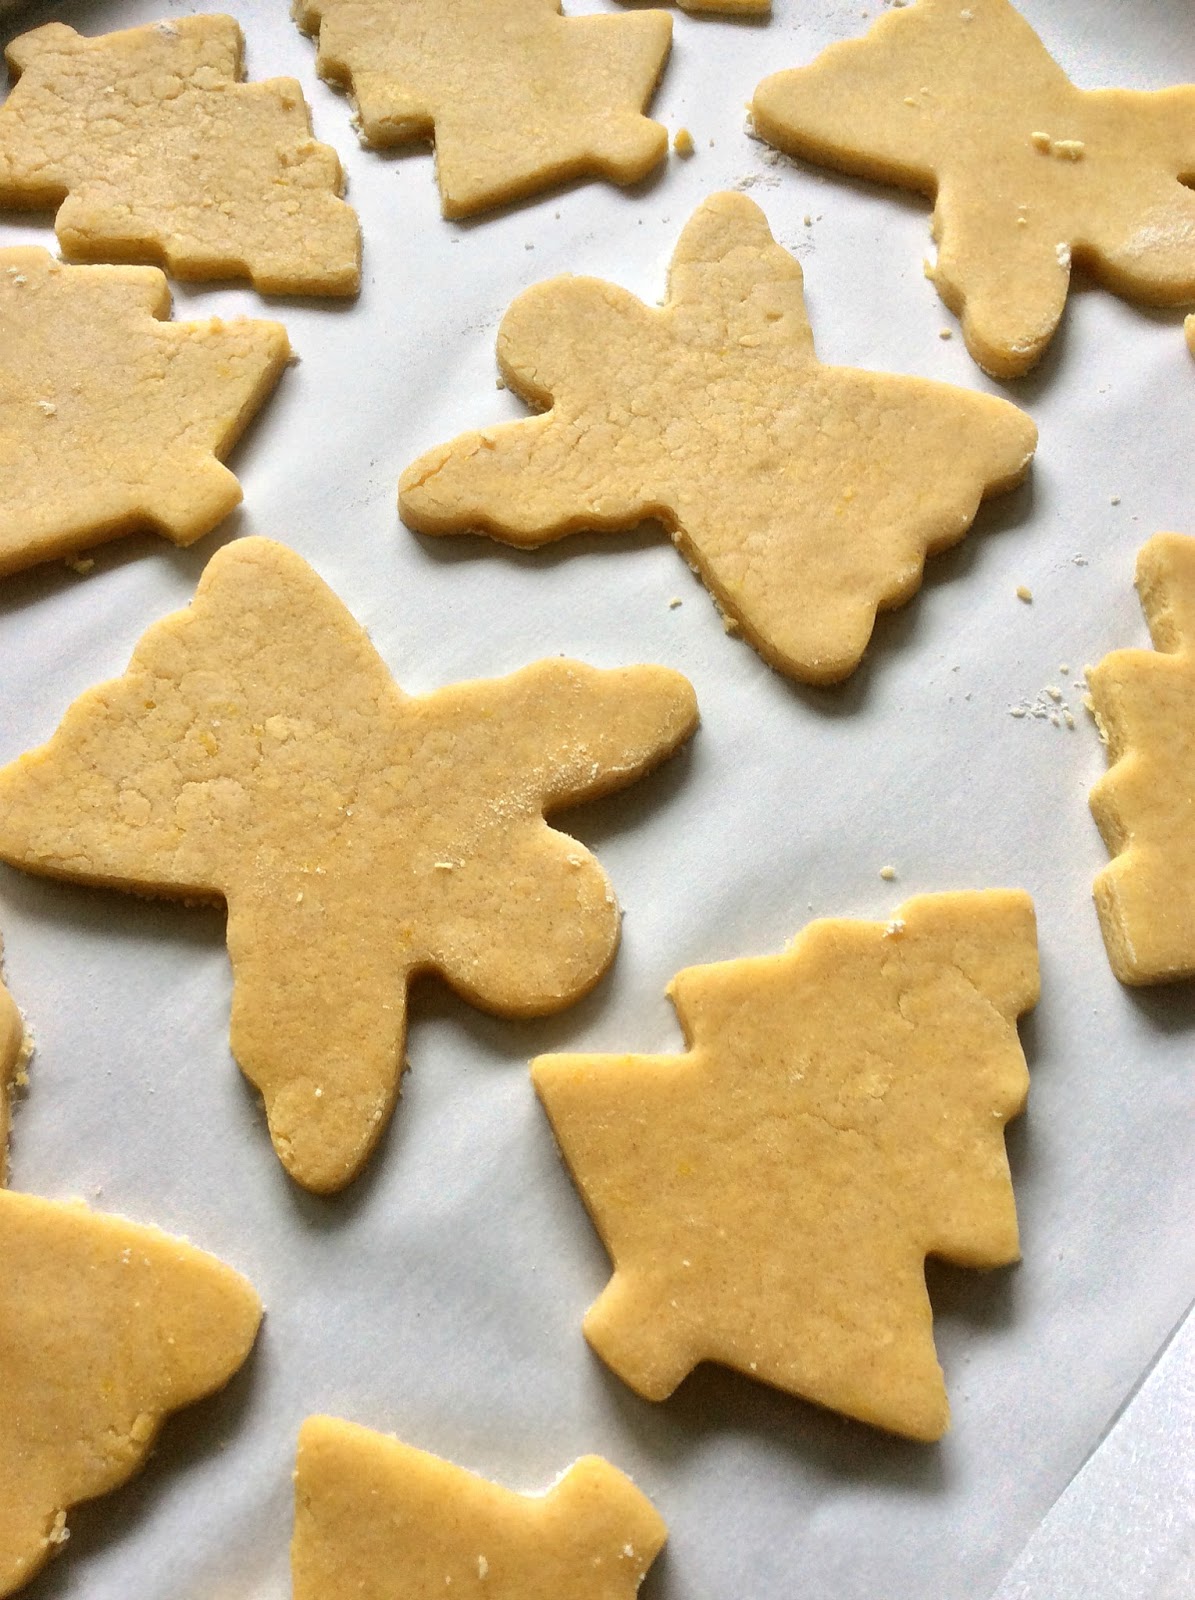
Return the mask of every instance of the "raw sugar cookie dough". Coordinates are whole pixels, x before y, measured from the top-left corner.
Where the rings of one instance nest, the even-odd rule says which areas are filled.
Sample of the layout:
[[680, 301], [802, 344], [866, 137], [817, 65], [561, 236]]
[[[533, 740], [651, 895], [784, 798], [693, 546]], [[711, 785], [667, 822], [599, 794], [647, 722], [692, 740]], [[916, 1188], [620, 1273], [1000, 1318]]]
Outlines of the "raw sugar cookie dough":
[[0, 939], [0, 1188], [7, 1182], [8, 1168], [8, 1150], [12, 1096], [23, 1080], [25, 1065], [31, 1053], [31, 1048], [20, 1012], [3, 981], [3, 943]]
[[0, 1190], [0, 1231], [4, 1265], [0, 1285], [0, 1597], [14, 1594], [66, 1545], [70, 1507], [116, 1489], [142, 1468], [165, 1416], [223, 1388], [251, 1353], [262, 1310], [253, 1289], [240, 1275], [187, 1243], [153, 1229], [92, 1212], [80, 1203], [57, 1202]]
[[309, 114], [298, 81], [287, 78], [245, 84], [241, 27], [229, 16], [202, 14], [85, 39], [63, 23], [48, 24], [14, 39], [5, 53], [15, 84], [0, 109], [0, 206], [57, 209], [56, 230], [64, 256], [77, 261], [150, 261], [182, 279], [248, 278], [265, 294], [353, 295], [359, 286], [360, 238], [355, 212], [342, 200], [343, 177], [336, 152], [313, 139]]
[[1195, 538], [1159, 533], [1140, 550], [1135, 581], [1155, 649], [1116, 650], [1087, 671], [1088, 686], [1110, 766], [1090, 792], [1091, 811], [1113, 859], [1095, 879], [1094, 895], [1110, 963], [1120, 981], [1137, 986], [1195, 976], [1195, 837], [1191, 822], [1195, 798]]
[[0, 771], [0, 858], [33, 872], [144, 893], [226, 902], [233, 979], [231, 1050], [263, 1097], [276, 1152], [297, 1182], [321, 1193], [340, 1189], [360, 1171], [391, 1116], [402, 1070], [409, 980], [434, 970], [468, 1000], [507, 1017], [559, 1012], [591, 989], [614, 959], [620, 915], [608, 880], [589, 850], [546, 824], [544, 814], [626, 787], [672, 753], [696, 728], [696, 701], [687, 679], [661, 666], [598, 670], [564, 659], [543, 660], [505, 678], [457, 684], [418, 698], [401, 692], [360, 626], [299, 555], [262, 538], [226, 545], [208, 564], [192, 605], [145, 633], [124, 676], [81, 696], [49, 743]]
[[489, 1600], [632, 1600], [666, 1537], [665, 1524], [649, 1502], [625, 1476], [599, 1457], [582, 1457], [544, 1495], [517, 1494], [388, 1436], [328, 1417], [311, 1417], [301, 1429], [295, 1476], [295, 1522], [292, 1556], [293, 1600], [437, 1600], [445, 1594]]
[[498, 362], [504, 382], [543, 414], [462, 436], [425, 454], [401, 475], [398, 504], [406, 524], [424, 534], [482, 532], [511, 545], [534, 548], [580, 530], [623, 531], [650, 517], [662, 521], [729, 621], [779, 671], [812, 683], [838, 682], [859, 665], [879, 610], [906, 602], [920, 586], [924, 559], [964, 537], [983, 497], [1015, 487], [1028, 471], [1037, 439], [1031, 419], [1003, 399], [926, 380], [822, 365], [815, 355], [799, 265], [772, 237], [762, 211], [743, 195], [723, 192], [705, 201], [687, 224], [674, 254], [664, 309], [650, 308], [614, 284], [567, 276], [537, 284], [514, 300], [499, 329]]
[[291, 353], [285, 329], [276, 322], [243, 319], [171, 322], [167, 281], [156, 267], [65, 266], [38, 247], [0, 249], [0, 349], [5, 370], [0, 405], [0, 575], [149, 527], [186, 546], [216, 526], [243, 498], [236, 477], [220, 463], [278, 382]]
[[531, 1065], [534, 1082], [574, 1180], [614, 1263], [614, 1278], [585, 1318], [585, 1337], [608, 1365], [646, 1399], [664, 1400], [699, 1362], [713, 1360], [868, 1423], [920, 1440], [937, 1440], [948, 1426], [949, 1410], [935, 1347], [923, 1262], [931, 1253], [966, 1267], [992, 1269], [1018, 1260], [1018, 1233], [1003, 1127], [1023, 1109], [1029, 1082], [1016, 1022], [1039, 998], [1033, 904], [1019, 891], [981, 891], [921, 896], [902, 904], [889, 923], [836, 920], [811, 922], [781, 956], [731, 961], [681, 972], [669, 987], [688, 1049], [680, 1056], [543, 1056]]
[[833, 44], [809, 66], [777, 73], [759, 84], [751, 107], [757, 132], [785, 152], [862, 177], [935, 196], [934, 231], [939, 253], [932, 277], [946, 305], [960, 316], [968, 349], [979, 364], [995, 378], [1017, 378], [1035, 365], [1054, 333], [1065, 307], [1073, 260], [1110, 289], [1134, 301], [1167, 307], [1195, 299], [1195, 132], [1195, 84], [1144, 92], [1118, 89], [1082, 90], [1073, 85], [1008, 0], [918, 0], [881, 15], [862, 39]]
[[656, 10], [562, 17], [560, 0], [296, 0], [294, 14], [302, 30], [318, 38], [317, 71], [353, 95], [364, 143], [381, 149], [435, 137], [436, 175], [445, 217], [459, 217], [515, 200], [570, 179], [595, 175], [625, 185], [643, 179], [667, 154], [667, 130], [643, 115], [670, 49], [672, 22], [668, 13]]

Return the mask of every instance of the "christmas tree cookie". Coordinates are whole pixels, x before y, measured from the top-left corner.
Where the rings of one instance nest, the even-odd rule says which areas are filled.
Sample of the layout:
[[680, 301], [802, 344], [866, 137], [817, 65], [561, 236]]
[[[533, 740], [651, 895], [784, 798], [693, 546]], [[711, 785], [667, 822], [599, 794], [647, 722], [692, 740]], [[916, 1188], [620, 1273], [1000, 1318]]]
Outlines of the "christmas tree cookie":
[[1028, 471], [1037, 438], [1031, 419], [1004, 400], [930, 381], [823, 365], [814, 353], [799, 264], [773, 240], [762, 212], [745, 196], [724, 192], [705, 201], [688, 223], [673, 258], [667, 303], [657, 310], [603, 281], [566, 276], [535, 285], [512, 303], [499, 330], [498, 357], [503, 380], [543, 414], [463, 436], [424, 455], [401, 476], [399, 509], [409, 526], [426, 534], [482, 531], [506, 543], [533, 548], [582, 529], [615, 531], [658, 517], [735, 628], [778, 670], [815, 684], [840, 680], [859, 665], [878, 611], [907, 601], [920, 585], [924, 558], [964, 537], [984, 496], [1013, 488]]
[[969, 352], [986, 371], [999, 378], [1020, 377], [1037, 363], [1061, 319], [1075, 262], [1116, 293], [1147, 304], [1174, 305], [1195, 300], [1195, 85], [1145, 92], [1116, 89], [1082, 90], [1071, 83], [1027, 22], [1006, 0], [916, 0], [914, 4], [881, 15], [863, 39], [834, 44], [809, 66], [775, 74], [758, 85], [752, 107], [757, 132], [785, 152], [859, 176], [933, 195], [938, 258], [932, 277], [946, 305], [960, 316]]
[[434, 137], [443, 215], [456, 218], [514, 200], [568, 179], [596, 175], [625, 185], [643, 178], [667, 153], [667, 130], [643, 116], [670, 48], [671, 18], [663, 11], [637, 11], [628, 15], [561, 16], [561, 0], [296, 0], [295, 13], [300, 28], [318, 38], [317, 71], [353, 94], [363, 141], [380, 149]]
[[111, 1492], [141, 1470], [165, 1416], [215, 1392], [227, 1382], [250, 1355], [262, 1310], [252, 1287], [234, 1271], [188, 1244], [151, 1228], [91, 1212], [86, 1207], [0, 1190], [0, 1373], [0, 1597], [16, 1592], [67, 1542], [67, 1511], [77, 1503]]
[[341, 196], [344, 178], [334, 150], [313, 140], [309, 115], [299, 84], [291, 79], [244, 83], [242, 31], [232, 17], [202, 14], [85, 39], [64, 23], [51, 23], [16, 38], [5, 53], [16, 84], [0, 109], [0, 206], [57, 208], [56, 231], [67, 259], [161, 262], [178, 279], [248, 277], [262, 293], [354, 294], [359, 284], [360, 239], [356, 216]]
[[1195, 975], [1195, 839], [1191, 824], [1195, 787], [1195, 538], [1160, 533], [1141, 548], [1135, 579], [1155, 650], [1125, 649], [1113, 652], [1086, 673], [1092, 702], [1107, 748], [1110, 769], [1091, 791], [1090, 808], [1113, 859], [1095, 880], [1095, 900], [1110, 961], [1117, 978], [1128, 984], [1150, 984]]
[[264, 539], [245, 539], [224, 548], [208, 564], [193, 604], [145, 633], [124, 676], [81, 696], [49, 743], [0, 771], [0, 858], [34, 872], [141, 892], [226, 903], [234, 983], [231, 1041], [236, 1060], [263, 1095], [275, 1149], [295, 1180], [317, 1192], [339, 1190], [359, 1172], [391, 1116], [403, 1063], [407, 986], [414, 975], [436, 970], [466, 999], [506, 1016], [557, 1012], [585, 994], [608, 968], [618, 942], [619, 914], [609, 882], [590, 852], [546, 823], [545, 813], [623, 788], [687, 740], [697, 721], [692, 686], [677, 673], [648, 665], [602, 671], [563, 659], [544, 660], [502, 679], [458, 684], [419, 698], [402, 694], [363, 630], [300, 557]]
[[533, 1063], [533, 1079], [573, 1177], [614, 1263], [614, 1277], [585, 1320], [587, 1340], [620, 1377], [646, 1398], [664, 1400], [699, 1361], [714, 1360], [868, 1423], [920, 1440], [936, 1440], [948, 1426], [948, 1404], [934, 1345], [923, 1261], [932, 1254], [975, 1269], [1000, 1266], [1018, 1259], [1018, 1230], [1002, 1132], [1024, 1106], [1028, 1080], [1015, 1020], [1037, 1002], [1038, 976], [1033, 909], [1022, 892], [991, 891], [924, 896], [907, 901], [889, 924], [830, 919], [809, 924], [783, 955], [689, 969], [669, 988], [689, 1047], [682, 1056], [546, 1056]]
[[0, 360], [4, 365], [0, 410], [0, 575], [148, 527], [184, 546], [214, 528], [242, 499], [237, 479], [221, 462], [279, 379], [291, 352], [285, 330], [278, 323], [254, 320], [171, 322], [167, 281], [155, 267], [65, 266], [37, 247], [0, 250]]
[[295, 1477], [295, 1527], [292, 1550], [293, 1600], [437, 1600], [445, 1594], [470, 1600], [632, 1600], [666, 1537], [666, 1527], [650, 1503], [624, 1476], [598, 1456], [579, 1459], [545, 1495], [517, 1494], [389, 1437], [327, 1417], [311, 1417], [301, 1430]]

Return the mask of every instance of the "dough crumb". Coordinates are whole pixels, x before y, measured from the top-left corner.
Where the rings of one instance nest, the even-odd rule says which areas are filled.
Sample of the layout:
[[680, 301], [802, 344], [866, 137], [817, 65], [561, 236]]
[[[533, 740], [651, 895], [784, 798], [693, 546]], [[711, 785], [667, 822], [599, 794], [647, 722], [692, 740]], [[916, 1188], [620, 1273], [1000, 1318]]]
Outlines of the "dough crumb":
[[947, 341], [951, 340], [953, 335], [951, 328], [941, 328], [938, 335], [940, 340]]
[[1027, 604], [1032, 603], [1033, 599], [1032, 591], [1026, 585], [1019, 585], [1015, 592], [1017, 598]]
[[1031, 133], [1030, 138], [1032, 144], [1039, 150], [1045, 152], [1049, 152], [1051, 145], [1051, 139], [1049, 134], [1039, 130]]
[[1110, 503], [1114, 506], [1121, 504], [1121, 496], [1117, 494], [1113, 494], [1110, 498]]
[[893, 938], [898, 937], [904, 932], [906, 925], [905, 920], [901, 918], [894, 918], [887, 923], [883, 937], [886, 938]]
[[691, 157], [695, 152], [695, 144], [691, 133], [687, 128], [681, 127], [675, 132], [673, 140], [673, 148], [676, 154], [683, 158]]
[[1082, 159], [1085, 153], [1085, 145], [1083, 141], [1075, 139], [1055, 140], [1051, 148], [1051, 153], [1058, 158], [1076, 161]]
[[897, 875], [895, 867], [890, 864], [885, 864], [879, 871], [880, 878], [885, 881], [894, 881]]
[[680, 597], [672, 597], [669, 601], [669, 608], [674, 610], [680, 607], [684, 603]]
[[72, 557], [65, 560], [65, 565], [79, 575], [85, 575], [91, 572], [95, 565], [94, 558], [86, 557]]

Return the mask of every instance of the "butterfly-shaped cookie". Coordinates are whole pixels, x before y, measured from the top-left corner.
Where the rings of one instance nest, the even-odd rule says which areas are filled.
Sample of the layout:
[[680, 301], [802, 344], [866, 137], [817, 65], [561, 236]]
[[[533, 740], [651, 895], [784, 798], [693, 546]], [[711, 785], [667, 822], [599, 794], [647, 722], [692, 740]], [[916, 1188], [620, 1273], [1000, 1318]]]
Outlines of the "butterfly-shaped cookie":
[[226, 902], [233, 982], [232, 1053], [263, 1095], [275, 1148], [293, 1178], [314, 1191], [338, 1190], [356, 1176], [387, 1123], [399, 1090], [410, 978], [434, 969], [468, 1000], [508, 1016], [540, 1015], [562, 1009], [593, 987], [615, 955], [620, 917], [609, 882], [590, 852], [546, 823], [545, 813], [627, 786], [684, 742], [697, 724], [694, 691], [680, 674], [649, 665], [602, 671], [559, 658], [540, 662], [502, 679], [457, 684], [420, 698], [402, 694], [359, 625], [299, 556], [256, 537], [225, 546], [208, 564], [192, 606], [146, 632], [124, 676], [81, 696], [49, 743], [0, 771], [0, 858], [34, 872], [141, 892]]
[[1000, 379], [1021, 376], [1038, 361], [1062, 317], [1074, 262], [1119, 294], [1148, 304], [1177, 305], [1195, 297], [1195, 85], [1147, 91], [1077, 89], [1008, 0], [915, 0], [914, 4], [881, 15], [862, 40], [835, 43], [809, 66], [773, 74], [756, 88], [752, 110], [757, 132], [786, 152], [866, 178], [922, 191], [935, 197], [934, 229], [939, 251], [932, 277], [945, 303], [960, 316], [968, 348], [981, 367]]
[[602, 280], [562, 277], [525, 291], [505, 313], [497, 353], [505, 382], [544, 414], [463, 436], [429, 452], [407, 469], [400, 482], [400, 511], [410, 527], [430, 535], [479, 530], [514, 546], [539, 546], [578, 530], [625, 530], [648, 516], [660, 519], [727, 616], [775, 668], [809, 682], [836, 682], [858, 666], [879, 609], [905, 602], [920, 586], [924, 557], [963, 538], [983, 497], [1015, 486], [1028, 470], [1037, 438], [1031, 419], [1004, 400], [926, 380], [822, 365], [814, 353], [800, 266], [772, 238], [762, 212], [743, 195], [725, 193], [706, 200], [685, 229], [673, 258], [667, 304], [657, 311]]

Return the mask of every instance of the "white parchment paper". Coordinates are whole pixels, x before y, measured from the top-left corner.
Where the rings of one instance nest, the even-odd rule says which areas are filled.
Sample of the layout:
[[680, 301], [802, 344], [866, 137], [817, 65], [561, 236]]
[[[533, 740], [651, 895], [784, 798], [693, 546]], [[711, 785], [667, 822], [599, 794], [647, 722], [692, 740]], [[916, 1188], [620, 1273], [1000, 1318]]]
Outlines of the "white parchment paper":
[[[876, 0], [780, 0], [768, 26], [675, 15], [675, 44], [653, 111], [697, 147], [631, 192], [588, 183], [461, 226], [440, 219], [428, 153], [382, 156], [358, 149], [345, 101], [315, 78], [313, 48], [276, 3], [231, 0], [247, 34], [250, 76], [295, 75], [312, 103], [317, 135], [341, 151], [365, 234], [364, 290], [353, 304], [261, 300], [249, 291], [177, 287], [177, 316], [252, 312], [282, 318], [301, 357], [233, 457], [246, 502], [219, 532], [185, 553], [150, 535], [101, 549], [88, 576], [54, 564], [0, 584], [0, 760], [43, 741], [76, 693], [121, 671], [145, 626], [184, 603], [218, 542], [254, 531], [286, 541], [308, 558], [361, 620], [403, 687], [418, 692], [560, 651], [601, 665], [656, 660], [685, 670], [698, 690], [704, 725], [689, 751], [631, 792], [561, 819], [601, 855], [627, 913], [617, 966], [589, 1000], [557, 1019], [515, 1024], [484, 1017], [429, 981], [414, 996], [406, 1092], [365, 1179], [331, 1202], [300, 1194], [274, 1159], [259, 1108], [227, 1053], [229, 982], [221, 915], [0, 873], [8, 978], [39, 1046], [14, 1129], [14, 1185], [91, 1202], [187, 1235], [250, 1274], [269, 1307], [258, 1352], [224, 1396], [172, 1421], [146, 1473], [130, 1487], [73, 1515], [69, 1553], [27, 1591], [34, 1600], [273, 1600], [287, 1594], [294, 1436], [304, 1416], [323, 1409], [403, 1437], [520, 1489], [544, 1488], [578, 1453], [598, 1450], [634, 1477], [671, 1524], [671, 1545], [644, 1587], [645, 1600], [976, 1600], [997, 1590], [1183, 1318], [1195, 1290], [1191, 1205], [1195, 989], [1128, 993], [1110, 976], [1088, 891], [1105, 854], [1085, 806], [1103, 754], [1082, 706], [1081, 669], [1114, 646], [1147, 642], [1131, 582], [1136, 548], [1158, 528], [1194, 532], [1195, 373], [1177, 314], [1140, 310], [1080, 283], [1039, 372], [1001, 391], [973, 365], [923, 270], [929, 208], [918, 199], [774, 160], [743, 132], [743, 107], [758, 79], [863, 29]], [[673, 1050], [679, 1036], [662, 990], [681, 966], [776, 950], [813, 914], [884, 916], [915, 891], [1023, 885], [1039, 907], [1044, 994], [1023, 1032], [1033, 1080], [1030, 1114], [1010, 1135], [1025, 1262], [990, 1276], [930, 1267], [955, 1427], [939, 1448], [893, 1440], [721, 1371], [702, 1369], [664, 1406], [639, 1401], [589, 1354], [578, 1325], [608, 1269], [531, 1092], [525, 1062], [547, 1048]], [[845, 687], [817, 692], [789, 684], [723, 631], [712, 604], [659, 531], [571, 539], [539, 554], [513, 554], [486, 540], [420, 541], [396, 521], [395, 480], [415, 454], [464, 428], [524, 413], [495, 383], [492, 346], [500, 313], [522, 287], [562, 270], [604, 276], [654, 302], [680, 227], [705, 194], [747, 188], [802, 265], [821, 357], [1008, 393], [1037, 418], [1042, 440], [1031, 484], [985, 508], [961, 549], [931, 562], [922, 594], [880, 625], [864, 665]], [[1195, 77], [1195, 15], [1188, 0], [1023, 0], [1023, 9], [1079, 84], [1153, 88]], [[10, 33], [58, 14], [89, 34], [194, 9], [163, 0], [96, 1], [8, 16]], [[1189, 1440], [1160, 1407], [1118, 1472], [1172, 1483]], [[1063, 1573], [1010, 1591], [1020, 1600], [1084, 1595], [1100, 1546]], [[47, 217], [0, 217], [0, 244], [54, 241]], [[1077, 727], [1009, 712], [1058, 686]], [[1171, 1543], [1157, 1593], [1185, 1594], [1190, 1539]], [[1149, 1518], [1125, 1526], [1149, 1545]]]

